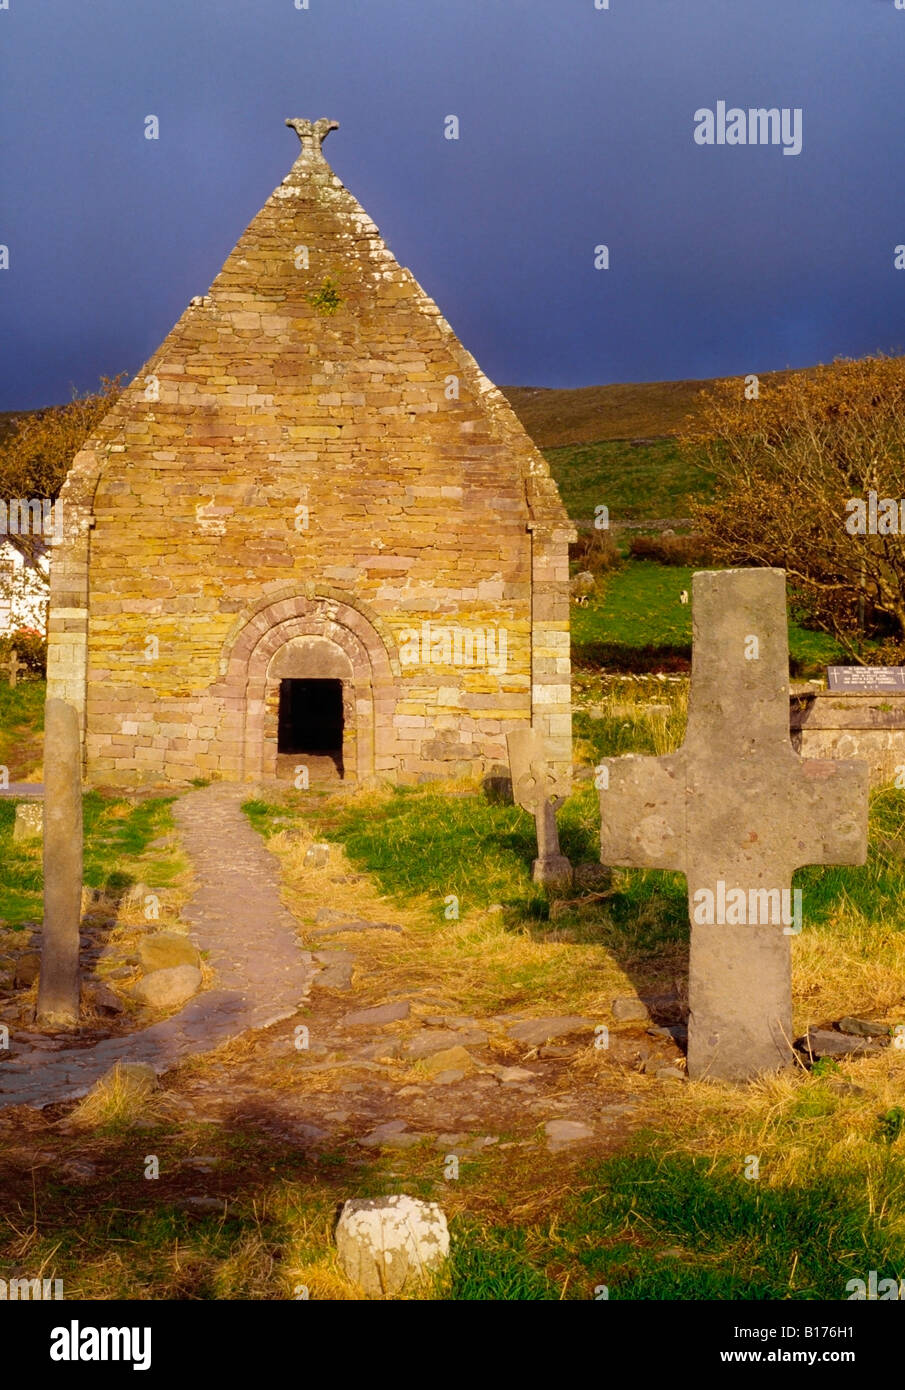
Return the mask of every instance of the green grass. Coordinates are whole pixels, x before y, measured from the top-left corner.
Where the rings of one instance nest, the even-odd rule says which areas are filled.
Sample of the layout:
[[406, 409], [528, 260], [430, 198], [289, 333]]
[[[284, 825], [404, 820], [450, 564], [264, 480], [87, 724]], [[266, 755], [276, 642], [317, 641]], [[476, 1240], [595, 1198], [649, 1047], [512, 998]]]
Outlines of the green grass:
[[[563, 1222], [559, 1258], [574, 1254], [587, 1272], [587, 1286], [607, 1285], [610, 1299], [681, 1300], [843, 1299], [846, 1281], [875, 1269], [895, 1278], [905, 1271], [905, 1244], [899, 1223], [890, 1218], [905, 1198], [905, 1172], [879, 1148], [870, 1172], [875, 1204], [872, 1211], [865, 1208], [864, 1167], [825, 1172], [818, 1156], [809, 1182], [769, 1186], [767, 1178], [746, 1180], [742, 1164], [681, 1152], [664, 1155], [655, 1151], [665, 1136], [640, 1136], [631, 1150], [588, 1170], [586, 1187]], [[808, 1122], [790, 1117], [788, 1127], [790, 1142]]]
[[544, 451], [568, 514], [575, 520], [594, 519], [596, 505], [606, 504], [612, 521], [659, 519], [689, 516], [692, 500], [703, 500], [710, 497], [713, 487], [713, 475], [694, 463], [675, 439], [664, 439], [641, 447], [623, 440], [607, 440], [548, 449]]
[[449, 1261], [446, 1272], [447, 1297], [457, 1301], [542, 1301], [559, 1300], [560, 1288], [533, 1264], [527, 1249], [526, 1233], [518, 1228], [492, 1228], [486, 1233], [480, 1233], [461, 1220], [454, 1228]]
[[[630, 560], [603, 580], [603, 596], [592, 597], [586, 606], [571, 606], [572, 649], [576, 668], [596, 669], [602, 666], [632, 671], [688, 669], [691, 657], [692, 603], [682, 604], [679, 596], [684, 589], [691, 595], [693, 570], [689, 567], [669, 566], [646, 560]], [[794, 674], [818, 674], [829, 663], [842, 658], [836, 643], [825, 634], [808, 630], [790, 617], [789, 628], [790, 668]]]
[[[534, 820], [519, 808], [475, 794], [451, 797], [432, 789], [398, 787], [381, 802], [379, 819], [367, 799], [354, 801], [339, 812], [337, 821], [325, 830], [325, 838], [341, 840], [353, 864], [375, 875], [383, 892], [399, 897], [424, 896], [435, 900], [437, 916], [443, 917], [445, 897], [452, 894], [459, 898], [461, 910], [499, 903], [518, 908], [528, 916], [545, 912], [546, 897], [530, 879], [530, 864], [536, 853]], [[562, 850], [577, 862], [596, 860], [594, 829], [588, 805], [575, 800], [559, 814]]]
[[10, 688], [6, 679], [0, 677], [0, 765], [8, 767], [11, 781], [21, 780], [33, 763], [40, 762], [40, 750], [37, 741], [43, 726], [46, 685], [43, 680], [20, 680], [15, 688]]
[[[155, 859], [143, 860], [151, 840], [172, 830], [171, 798], [149, 799], [136, 804], [90, 792], [83, 797], [84, 855], [84, 885], [103, 890], [114, 898], [140, 879], [154, 889], [168, 886], [181, 871], [181, 862], [170, 852], [163, 851]], [[15, 928], [27, 921], [40, 921], [43, 915], [42, 896], [43, 883], [41, 839], [13, 843], [16, 800], [0, 798], [0, 920]]]
[[[905, 791], [889, 786], [874, 791], [871, 796], [868, 862], [862, 866], [810, 866], [796, 871], [794, 883], [802, 889], [804, 914], [808, 926], [831, 927], [835, 936], [841, 936], [843, 929], [835, 916], [843, 902], [873, 924], [878, 934], [881, 929], [899, 932], [905, 930], [905, 911], [902, 906], [905, 887]], [[856, 918], [849, 923], [851, 930], [859, 930]]]
[[[472, 1300], [549, 1299], [626, 1301], [845, 1300], [847, 1281], [877, 1270], [881, 1277], [900, 1278], [905, 1272], [905, 1238], [898, 1215], [905, 1197], [905, 1171], [880, 1140], [874, 1154], [828, 1172], [818, 1156], [807, 1182], [769, 1185], [769, 1162], [758, 1180], [745, 1179], [742, 1162], [690, 1153], [669, 1134], [650, 1131], [635, 1137], [619, 1155], [588, 1165], [573, 1182], [578, 1194], [567, 1201], [553, 1227], [524, 1230], [459, 1222], [450, 1267], [454, 1298]], [[802, 1114], [790, 1113], [784, 1128], [788, 1143], [800, 1140], [813, 1118], [806, 1106]], [[820, 1078], [802, 1082], [802, 1092], [820, 1089]]]

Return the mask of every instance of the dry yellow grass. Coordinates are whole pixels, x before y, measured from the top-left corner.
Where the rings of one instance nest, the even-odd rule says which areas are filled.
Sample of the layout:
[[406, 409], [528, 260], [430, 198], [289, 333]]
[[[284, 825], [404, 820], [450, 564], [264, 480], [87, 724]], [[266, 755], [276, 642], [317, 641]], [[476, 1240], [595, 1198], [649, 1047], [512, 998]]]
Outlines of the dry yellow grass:
[[[304, 824], [297, 832], [281, 832], [268, 840], [268, 845], [281, 861], [284, 877], [284, 902], [300, 919], [311, 918], [324, 903], [349, 912], [350, 916], [391, 922], [405, 927], [405, 935], [356, 934], [354, 939], [331, 935], [330, 944], [354, 944], [356, 953], [367, 958], [369, 971], [379, 971], [380, 995], [406, 989], [423, 997], [422, 1013], [458, 1007], [482, 1016], [504, 1009], [523, 1008], [529, 1012], [576, 1012], [605, 1017], [614, 996], [635, 992], [628, 975], [602, 946], [534, 938], [527, 922], [515, 929], [501, 912], [476, 908], [456, 919], [437, 921], [433, 902], [417, 897], [402, 906], [381, 896], [367, 877], [354, 875], [340, 845], [331, 846], [331, 865], [319, 869], [304, 865], [305, 852], [316, 837]], [[367, 793], [377, 815], [383, 794]], [[334, 881], [344, 873], [359, 880], [347, 884]]]
[[77, 1128], [91, 1129], [108, 1128], [127, 1129], [142, 1121], [160, 1115], [163, 1098], [157, 1094], [154, 1083], [137, 1069], [117, 1063], [106, 1076], [102, 1077], [77, 1105], [70, 1116], [70, 1123]]

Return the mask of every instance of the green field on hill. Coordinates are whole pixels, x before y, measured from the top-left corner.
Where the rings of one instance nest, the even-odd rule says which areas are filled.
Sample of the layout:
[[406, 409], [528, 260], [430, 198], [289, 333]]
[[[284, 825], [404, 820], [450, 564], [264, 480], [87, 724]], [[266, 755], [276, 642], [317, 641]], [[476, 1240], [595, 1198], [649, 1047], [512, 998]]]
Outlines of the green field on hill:
[[643, 446], [624, 441], [602, 441], [545, 449], [544, 453], [569, 515], [575, 520], [591, 520], [595, 514], [595, 506], [602, 503], [608, 507], [611, 521], [661, 519], [689, 516], [692, 500], [702, 500], [712, 495], [713, 475], [698, 464], [672, 439], [662, 439]]
[[[584, 606], [572, 605], [571, 620], [573, 660], [577, 669], [592, 670], [663, 671], [688, 669], [691, 655], [691, 603], [682, 604], [679, 597], [684, 589], [691, 595], [693, 570], [688, 567], [668, 566], [648, 561], [628, 561], [618, 570], [598, 581], [599, 592]], [[821, 676], [826, 665], [842, 658], [836, 643], [826, 634], [805, 629], [789, 617], [789, 650], [792, 673], [806, 677]]]

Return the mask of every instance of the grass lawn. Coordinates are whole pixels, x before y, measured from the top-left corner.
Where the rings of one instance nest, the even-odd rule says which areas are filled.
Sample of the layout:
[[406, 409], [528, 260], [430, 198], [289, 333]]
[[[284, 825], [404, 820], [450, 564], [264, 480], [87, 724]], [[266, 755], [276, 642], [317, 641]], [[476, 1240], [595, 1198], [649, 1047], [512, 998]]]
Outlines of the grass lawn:
[[[149, 852], [150, 841], [172, 831], [171, 798], [147, 799], [136, 803], [125, 798], [105, 797], [94, 791], [83, 796], [84, 855], [84, 885], [115, 899], [139, 880], [152, 889], [168, 889], [184, 869], [184, 862], [171, 851]], [[24, 922], [40, 921], [43, 915], [42, 893], [43, 884], [41, 839], [12, 842], [17, 801], [11, 797], [0, 800], [0, 924], [17, 931]]]
[[[622, 567], [599, 581], [598, 588], [604, 591], [590, 598], [586, 606], [571, 605], [573, 659], [577, 668], [589, 671], [602, 666], [632, 671], [689, 669], [691, 654], [692, 610], [692, 568], [664, 565], [651, 561], [628, 560]], [[789, 629], [790, 667], [794, 675], [822, 675], [824, 666], [842, 657], [836, 643], [825, 634], [807, 630], [790, 618]], [[689, 593], [689, 604], [681, 604], [679, 596], [684, 589]]]
[[0, 679], [0, 766], [7, 767], [10, 781], [40, 780], [42, 753], [41, 733], [43, 724], [46, 683], [42, 680], [20, 680], [15, 688], [10, 688], [6, 679]]
[[713, 483], [712, 475], [694, 464], [674, 439], [664, 439], [640, 447], [625, 441], [605, 440], [544, 450], [567, 512], [575, 520], [593, 520], [597, 504], [606, 504], [612, 521], [658, 519], [689, 516], [691, 501], [710, 497]]

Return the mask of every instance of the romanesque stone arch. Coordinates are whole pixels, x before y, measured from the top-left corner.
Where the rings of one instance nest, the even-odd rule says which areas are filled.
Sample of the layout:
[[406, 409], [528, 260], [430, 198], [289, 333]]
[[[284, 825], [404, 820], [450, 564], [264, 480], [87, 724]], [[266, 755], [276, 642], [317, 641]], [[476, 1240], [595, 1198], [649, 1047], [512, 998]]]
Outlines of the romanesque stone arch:
[[231, 734], [241, 750], [242, 775], [245, 780], [275, 776], [277, 749], [277, 703], [279, 682], [285, 675], [327, 675], [342, 680], [345, 721], [343, 759], [346, 774], [364, 782], [381, 773], [393, 771], [397, 761], [392, 716], [396, 701], [395, 679], [386, 640], [359, 610], [332, 597], [297, 595], [266, 604], [244, 622], [228, 645], [220, 665], [225, 673], [217, 692], [224, 696]]

